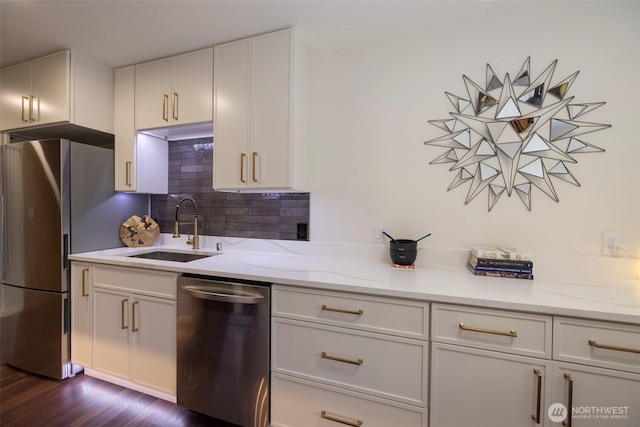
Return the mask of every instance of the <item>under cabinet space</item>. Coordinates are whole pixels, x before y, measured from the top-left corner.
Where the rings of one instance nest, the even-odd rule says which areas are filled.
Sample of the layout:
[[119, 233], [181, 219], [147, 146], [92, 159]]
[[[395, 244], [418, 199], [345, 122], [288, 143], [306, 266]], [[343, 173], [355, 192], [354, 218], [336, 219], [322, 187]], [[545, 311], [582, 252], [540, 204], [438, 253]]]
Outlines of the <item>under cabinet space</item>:
[[272, 362], [273, 370], [386, 398], [425, 407], [427, 406], [427, 390], [428, 348], [427, 342], [318, 325], [284, 319], [275, 319], [272, 323], [273, 358]]
[[388, 427], [392, 426], [413, 427], [427, 427], [428, 419], [426, 409], [374, 397], [340, 388], [323, 385], [300, 379], [274, 373], [272, 377], [272, 396], [271, 425], [275, 427], [304, 426], [320, 426], [325, 427], [344, 425], [375, 427]]
[[548, 316], [471, 307], [440, 304], [432, 304], [432, 332], [431, 341], [440, 342], [544, 358], [551, 359], [552, 325], [552, 317]]

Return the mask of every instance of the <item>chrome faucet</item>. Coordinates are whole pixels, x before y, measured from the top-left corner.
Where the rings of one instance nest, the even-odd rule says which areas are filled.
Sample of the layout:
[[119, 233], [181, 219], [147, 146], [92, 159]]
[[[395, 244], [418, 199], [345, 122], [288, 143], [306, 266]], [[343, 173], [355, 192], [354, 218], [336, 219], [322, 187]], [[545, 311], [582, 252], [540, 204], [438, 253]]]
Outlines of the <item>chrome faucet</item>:
[[176, 210], [175, 217], [173, 238], [180, 238], [179, 229], [179, 225], [184, 224], [191, 224], [189, 223], [181, 223], [178, 221], [179, 211], [180, 205], [185, 201], [190, 201], [193, 205], [194, 214], [193, 229], [193, 237], [192, 239], [188, 233], [187, 244], [192, 246], [193, 250], [199, 249], [199, 241], [197, 227], [197, 207], [196, 203], [194, 199], [189, 197], [185, 197], [180, 199], [176, 206]]

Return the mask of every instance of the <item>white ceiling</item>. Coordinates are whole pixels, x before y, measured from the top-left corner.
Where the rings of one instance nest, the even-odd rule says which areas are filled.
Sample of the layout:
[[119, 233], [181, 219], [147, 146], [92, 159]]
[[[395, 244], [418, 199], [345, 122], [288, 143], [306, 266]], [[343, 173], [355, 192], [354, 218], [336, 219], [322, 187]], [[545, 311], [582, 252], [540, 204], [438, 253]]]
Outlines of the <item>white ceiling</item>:
[[76, 49], [115, 68], [177, 54], [249, 36], [295, 26], [310, 50], [340, 47], [371, 42], [447, 22], [454, 22], [457, 13], [481, 13], [484, 1], [428, 0], [290, 0], [285, 1], [263, 0], [254, 1], [236, 0], [229, 1], [217, 0], [99, 0], [69, 1], [55, 0], [37, 1], [17, 0], [0, 0], [0, 66], [10, 65], [65, 48]]

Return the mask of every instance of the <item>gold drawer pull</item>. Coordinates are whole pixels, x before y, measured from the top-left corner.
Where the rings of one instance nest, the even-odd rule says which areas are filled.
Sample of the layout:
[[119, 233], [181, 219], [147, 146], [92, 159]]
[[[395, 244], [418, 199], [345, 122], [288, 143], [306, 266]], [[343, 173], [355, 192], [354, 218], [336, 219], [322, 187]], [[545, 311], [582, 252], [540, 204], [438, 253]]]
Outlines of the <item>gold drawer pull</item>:
[[[28, 123], [31, 115], [30, 110], [31, 112], [31, 108], [30, 97], [26, 96], [22, 96], [22, 100], [21, 102], [22, 106], [21, 111], [21, 120], [24, 122]], [[27, 110], [28, 116], [29, 117], [25, 118], [25, 101], [27, 102], [28, 106], [29, 106]]]
[[86, 276], [89, 271], [89, 268], [86, 268], [82, 270], [82, 296], [84, 297], [88, 297], [89, 295], [88, 291], [87, 293], [86, 290]]
[[542, 372], [538, 369], [532, 370], [537, 377], [537, 389], [536, 410], [536, 414], [532, 415], [532, 419], [538, 424], [540, 424], [541, 408], [541, 404], [542, 382]]
[[340, 362], [357, 365], [361, 365], [364, 361], [362, 359], [352, 360], [336, 357], [328, 355], [327, 355], [326, 351], [321, 353], [321, 358]]
[[517, 337], [517, 333], [514, 329], [508, 332], [497, 331], [485, 329], [469, 327], [465, 326], [464, 323], [459, 323], [459, 328], [463, 330], [482, 333], [512, 337]]
[[562, 423], [563, 427], [572, 427], [572, 418], [573, 396], [573, 379], [571, 375], [567, 373], [564, 373], [564, 377], [568, 382], [567, 405], [568, 412], [567, 417]]
[[343, 424], [354, 427], [358, 427], [362, 426], [363, 422], [361, 420], [357, 420], [354, 422], [327, 415], [326, 411], [322, 410], [321, 411], [320, 417], [328, 420]]
[[131, 187], [131, 170], [132, 162], [130, 161], [126, 161], [125, 164], [125, 184], [129, 187]]
[[139, 303], [139, 301], [135, 301], [132, 305], [132, 332], [137, 332], [140, 330], [139, 329], [136, 325], [136, 307]]
[[245, 153], [241, 153], [240, 158], [240, 180], [242, 183], [246, 183], [246, 181], [244, 177], [244, 167], [246, 156], [246, 154]]
[[597, 343], [596, 340], [588, 340], [589, 346], [590, 346], [601, 349], [604, 349], [618, 351], [640, 354], [640, 350], [628, 348], [621, 347], [611, 346], [600, 344]]
[[173, 119], [177, 121], [178, 119], [178, 94], [175, 92], [173, 92], [172, 95], [172, 115]]
[[326, 305], [322, 305], [321, 310], [326, 311], [342, 313], [349, 314], [360, 315], [364, 314], [362, 309], [360, 309], [356, 311], [339, 309], [327, 307]]
[[121, 302], [121, 329], [128, 329], [128, 325], [125, 325], [125, 305], [128, 301], [128, 299], [123, 299]]
[[168, 111], [169, 107], [168, 95], [166, 94], [162, 94], [162, 119], [167, 122], [169, 121], [169, 115]]

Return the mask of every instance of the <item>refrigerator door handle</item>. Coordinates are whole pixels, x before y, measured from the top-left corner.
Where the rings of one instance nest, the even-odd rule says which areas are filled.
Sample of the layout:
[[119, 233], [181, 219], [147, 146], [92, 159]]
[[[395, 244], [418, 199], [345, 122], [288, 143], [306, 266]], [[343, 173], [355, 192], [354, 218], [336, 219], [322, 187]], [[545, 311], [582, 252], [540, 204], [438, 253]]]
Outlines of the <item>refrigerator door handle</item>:
[[69, 235], [64, 233], [63, 238], [63, 266], [65, 270], [69, 270], [69, 261], [68, 257], [69, 253]]

